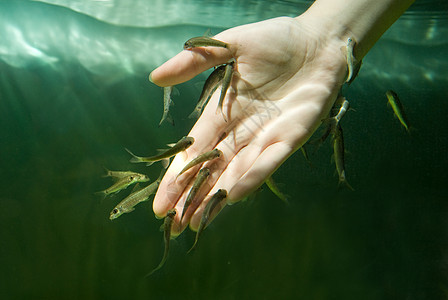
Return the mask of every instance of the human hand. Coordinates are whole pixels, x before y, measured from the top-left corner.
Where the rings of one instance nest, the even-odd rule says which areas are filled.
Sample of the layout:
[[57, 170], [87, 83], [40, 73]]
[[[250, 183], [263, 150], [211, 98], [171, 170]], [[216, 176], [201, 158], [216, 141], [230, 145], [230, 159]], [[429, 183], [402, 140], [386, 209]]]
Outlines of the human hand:
[[155, 215], [162, 217], [173, 207], [180, 213], [199, 168], [194, 167], [175, 179], [186, 163], [205, 152], [217, 148], [223, 152], [223, 157], [204, 164], [211, 170], [209, 177], [182, 219], [177, 213], [172, 230], [173, 235], [179, 235], [189, 223], [192, 230], [197, 230], [204, 208], [212, 195], [220, 188], [228, 191], [227, 201], [223, 201], [213, 213], [213, 217], [227, 204], [238, 202], [257, 188], [293, 153], [306, 142], [328, 114], [346, 77], [347, 67], [343, 49], [347, 40], [331, 36], [328, 29], [303, 16], [295, 18], [283, 17], [237, 27], [225, 31], [214, 37], [231, 45], [230, 49], [211, 47], [183, 51], [152, 72], [150, 76], [153, 82], [161, 86], [175, 85], [188, 80], [214, 66], [225, 63], [232, 58], [236, 59], [235, 70], [231, 85], [224, 101], [223, 110], [227, 121], [217, 111], [219, 88], [213, 95], [201, 116], [188, 135], [195, 138], [195, 143], [184, 152], [176, 156], [161, 182], [153, 204]]

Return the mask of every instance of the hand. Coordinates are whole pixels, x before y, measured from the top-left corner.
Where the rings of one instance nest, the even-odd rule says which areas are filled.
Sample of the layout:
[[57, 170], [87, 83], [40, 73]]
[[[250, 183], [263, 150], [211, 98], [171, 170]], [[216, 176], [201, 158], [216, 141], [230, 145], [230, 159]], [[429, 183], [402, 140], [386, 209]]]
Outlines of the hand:
[[[320, 28], [318, 22], [305, 17], [283, 17], [237, 27], [225, 31], [214, 37], [231, 45], [230, 49], [212, 47], [184, 50], [151, 73], [151, 80], [161, 86], [175, 85], [188, 80], [213, 66], [225, 63], [232, 58], [236, 59], [234, 76], [224, 102], [223, 111], [227, 118], [227, 123], [221, 114], [216, 113], [220, 90], [216, 91], [197, 122], [188, 135], [195, 138], [195, 143], [183, 153], [176, 156], [161, 182], [153, 204], [154, 213], [162, 218], [173, 206], [180, 213], [199, 168], [193, 168], [176, 179], [177, 174], [189, 161], [204, 152], [217, 148], [223, 152], [223, 157], [205, 164], [211, 171], [211, 175], [181, 221], [178, 213], [171, 233], [178, 236], [189, 223], [192, 229], [197, 231], [203, 209], [213, 193], [221, 188], [228, 190], [228, 198], [215, 209], [214, 216], [227, 204], [235, 203], [251, 193], [293, 153], [306, 142], [328, 114], [345, 79], [347, 68], [344, 49], [346, 40], [330, 36], [328, 28]], [[197, 99], [191, 99], [195, 104]]]

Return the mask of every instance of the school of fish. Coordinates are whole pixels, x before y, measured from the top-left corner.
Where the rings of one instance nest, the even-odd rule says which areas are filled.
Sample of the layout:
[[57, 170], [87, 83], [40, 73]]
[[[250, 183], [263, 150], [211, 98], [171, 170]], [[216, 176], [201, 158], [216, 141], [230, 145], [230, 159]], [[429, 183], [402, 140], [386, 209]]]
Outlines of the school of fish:
[[[119, 193], [131, 185], [136, 184], [130, 194], [117, 204], [111, 211], [109, 216], [110, 220], [114, 220], [124, 214], [135, 210], [135, 206], [148, 200], [150, 196], [156, 194], [159, 184], [172, 157], [193, 145], [195, 141], [193, 137], [184, 136], [177, 142], [169, 145], [168, 149], [161, 150], [152, 156], [138, 156], [125, 147], [125, 149], [131, 156], [130, 163], [145, 163], [149, 166], [156, 162], [161, 161], [163, 166], [159, 176], [155, 181], [142, 188], [138, 188], [139, 184], [150, 180], [147, 175], [131, 171], [113, 171], [106, 169], [105, 177], [111, 177], [114, 182], [111, 186], [97, 193], [105, 197]], [[213, 171], [204, 164], [211, 161], [220, 159], [223, 155], [222, 151], [217, 148], [204, 152], [189, 161], [176, 177], [176, 179], [194, 168], [199, 169], [184, 204], [182, 211], [178, 211], [174, 208], [168, 211], [161, 228], [164, 233], [163, 237], [165, 248], [161, 261], [147, 276], [151, 275], [162, 268], [168, 257], [172, 226], [176, 215], [180, 215], [180, 221], [184, 217], [192, 203], [198, 204], [205, 199], [206, 203], [193, 245], [188, 252], [192, 251], [196, 246], [216, 207], [222, 208], [226, 203], [227, 191], [223, 189], [218, 190], [204, 199], [196, 199], [200, 191], [205, 184]], [[355, 189], [347, 182], [345, 166], [345, 150], [341, 120], [350, 108], [349, 101], [340, 93], [328, 117], [322, 121], [324, 131], [320, 138], [310, 141], [300, 148], [307, 161], [311, 164], [305, 146], [311, 145], [315, 146], [315, 151], [324, 143], [328, 136], [331, 136], [331, 146], [333, 150], [333, 157], [340, 184], [353, 191]], [[217, 66], [206, 80], [196, 106], [188, 118], [199, 118], [204, 108], [215, 91], [220, 87], [220, 95], [216, 111], [227, 123], [228, 117], [223, 109], [223, 105], [227, 91], [231, 84], [237, 63], [236, 59], [232, 59], [225, 64]], [[356, 44], [353, 38], [349, 38], [345, 47], [347, 66], [347, 85], [353, 82], [358, 73], [362, 63], [354, 57], [354, 48]], [[185, 42], [184, 50], [191, 51], [197, 47], [219, 47], [229, 49], [231, 45], [209, 37], [202, 36], [192, 38]], [[397, 94], [391, 90], [385, 93], [395, 115], [408, 133], [410, 131], [409, 123]], [[166, 120], [174, 125], [174, 121], [168, 111], [173, 103], [171, 97], [174, 90], [174, 86], [164, 87], [164, 110], [159, 126]], [[280, 199], [288, 205], [288, 197], [280, 190], [271, 175], [264, 181], [269, 189]]]

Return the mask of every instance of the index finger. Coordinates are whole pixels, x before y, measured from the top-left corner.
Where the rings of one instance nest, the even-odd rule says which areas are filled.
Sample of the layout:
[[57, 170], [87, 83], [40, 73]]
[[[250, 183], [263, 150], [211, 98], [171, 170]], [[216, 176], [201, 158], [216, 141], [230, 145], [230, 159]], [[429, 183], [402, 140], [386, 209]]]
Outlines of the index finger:
[[211, 47], [205, 48], [194, 48], [190, 50], [184, 50], [151, 72], [149, 76], [149, 80], [159, 86], [165, 87], [175, 85], [189, 80], [201, 73], [217, 65], [223, 64], [230, 60], [233, 56], [231, 51], [225, 48]]

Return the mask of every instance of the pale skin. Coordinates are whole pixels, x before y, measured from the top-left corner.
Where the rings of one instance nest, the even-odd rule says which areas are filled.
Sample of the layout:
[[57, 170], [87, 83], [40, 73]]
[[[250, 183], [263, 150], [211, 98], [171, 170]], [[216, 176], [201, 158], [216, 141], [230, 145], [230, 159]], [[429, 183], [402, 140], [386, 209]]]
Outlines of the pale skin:
[[[224, 101], [223, 110], [227, 117], [227, 123], [221, 114], [216, 113], [220, 90], [216, 91], [201, 116], [188, 135], [194, 137], [195, 143], [183, 153], [176, 156], [161, 182], [153, 204], [153, 210], [158, 217], [164, 217], [169, 209], [175, 208], [180, 212], [199, 168], [192, 168], [175, 180], [177, 175], [188, 162], [202, 153], [217, 148], [223, 152], [223, 157], [205, 164], [212, 171], [207, 184], [203, 187], [180, 222], [180, 214], [176, 215], [172, 231], [173, 236], [180, 234], [189, 223], [193, 231], [198, 229], [203, 210], [211, 197], [218, 189], [227, 189], [228, 197], [212, 212], [214, 217], [225, 205], [238, 202], [256, 189], [291, 155], [307, 141], [328, 114], [347, 75], [347, 65], [345, 51], [348, 37], [355, 38], [356, 44], [353, 55], [360, 61], [384, 32], [414, 1], [408, 0], [317, 0], [305, 13], [295, 18], [283, 17], [237, 27], [225, 31], [214, 37], [231, 45], [230, 49], [213, 47], [184, 50], [151, 73], [150, 79], [159, 86], [175, 85], [186, 81], [214, 66], [225, 63], [232, 58], [236, 59], [235, 74]], [[193, 108], [197, 99], [191, 99]]]

